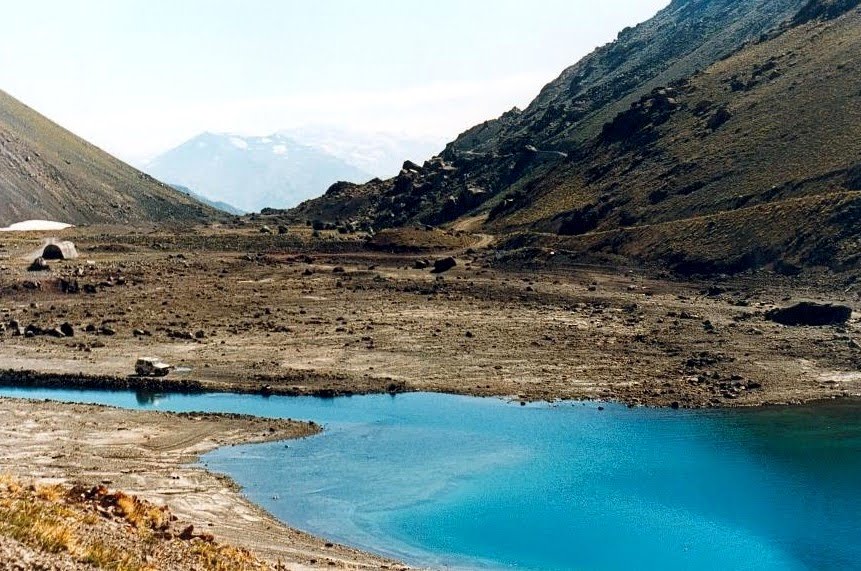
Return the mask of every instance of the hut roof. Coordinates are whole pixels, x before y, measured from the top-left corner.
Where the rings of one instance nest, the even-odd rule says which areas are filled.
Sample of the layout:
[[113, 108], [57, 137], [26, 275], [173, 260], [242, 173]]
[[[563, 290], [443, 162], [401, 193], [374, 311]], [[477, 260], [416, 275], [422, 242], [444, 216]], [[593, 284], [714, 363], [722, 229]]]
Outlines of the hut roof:
[[78, 254], [74, 244], [69, 241], [62, 241], [46, 245], [43, 251], [42, 257], [47, 260], [69, 260], [78, 258]]

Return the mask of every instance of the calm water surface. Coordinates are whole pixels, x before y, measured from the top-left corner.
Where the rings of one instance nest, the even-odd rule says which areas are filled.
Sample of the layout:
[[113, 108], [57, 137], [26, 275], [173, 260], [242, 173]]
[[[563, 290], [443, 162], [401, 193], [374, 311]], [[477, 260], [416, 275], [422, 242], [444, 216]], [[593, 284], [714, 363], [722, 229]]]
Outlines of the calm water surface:
[[316, 421], [325, 425], [325, 434], [307, 440], [223, 448], [202, 459], [207, 468], [233, 476], [251, 498], [291, 525], [334, 540], [431, 567], [544, 570], [665, 569], [764, 570], [861, 569], [861, 402], [843, 402], [799, 408], [732, 411], [684, 411], [633, 409], [610, 405], [600, 412], [595, 404], [570, 403], [522, 407], [498, 400], [424, 394], [325, 399], [236, 395], [152, 395], [129, 393], [0, 389], [0, 395], [108, 404], [137, 409], [232, 412]]

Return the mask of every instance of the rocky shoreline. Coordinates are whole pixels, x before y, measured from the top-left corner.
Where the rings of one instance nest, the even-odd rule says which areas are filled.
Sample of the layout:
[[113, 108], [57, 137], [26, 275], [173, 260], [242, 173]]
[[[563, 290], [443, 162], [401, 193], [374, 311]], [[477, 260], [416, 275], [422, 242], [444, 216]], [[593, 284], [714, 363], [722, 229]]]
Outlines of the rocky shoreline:
[[[0, 387], [63, 390], [119, 391], [189, 395], [208, 393], [292, 397], [341, 398], [377, 394], [402, 394], [415, 391], [406, 390], [404, 385], [359, 391], [336, 388], [321, 388], [302, 390], [280, 386], [264, 385], [258, 387], [223, 383], [206, 383], [191, 379], [101, 376], [97, 375], [44, 373], [30, 370], [0, 370]], [[599, 397], [587, 396], [580, 398], [533, 398], [500, 394], [490, 394], [485, 391], [429, 391], [481, 398], [501, 398], [527, 402], [571, 400], [613, 402], [633, 408], [638, 406], [658, 408], [746, 408], [762, 406], [795, 406], [836, 399], [860, 398], [861, 394], [844, 390], [834, 391], [830, 394], [812, 395], [792, 400], [769, 399], [767, 395], [754, 401], [738, 399], [739, 395], [746, 391], [759, 391], [762, 387], [757, 383], [742, 384], [739, 379], [731, 379], [727, 382], [714, 382], [702, 376], [690, 378], [689, 383], [700, 388], [704, 395], [701, 403], [681, 405], [678, 400], [671, 400], [676, 393], [665, 393], [657, 386], [627, 390], [620, 388], [613, 392], [606, 392]], [[706, 402], [706, 396], [720, 394], [724, 400]]]

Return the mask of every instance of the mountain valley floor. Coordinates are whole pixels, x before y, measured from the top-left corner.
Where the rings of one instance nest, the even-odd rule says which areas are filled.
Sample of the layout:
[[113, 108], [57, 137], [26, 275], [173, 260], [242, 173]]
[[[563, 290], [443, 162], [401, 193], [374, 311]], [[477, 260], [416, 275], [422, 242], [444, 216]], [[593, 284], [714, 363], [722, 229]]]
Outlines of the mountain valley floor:
[[[0, 381], [90, 387], [157, 387], [189, 390], [334, 395], [376, 392], [433, 391], [528, 400], [583, 399], [617, 400], [627, 404], [689, 408], [793, 403], [861, 394], [861, 320], [830, 327], [789, 327], [766, 320], [766, 310], [807, 299], [852, 305], [860, 294], [827, 275], [791, 278], [764, 271], [737, 277], [680, 281], [658, 272], [591, 266], [530, 265], [529, 270], [503, 267], [489, 237], [455, 233], [457, 240], [430, 240], [441, 231], [423, 231], [430, 237], [427, 250], [413, 234], [401, 254], [372, 251], [361, 237], [294, 227], [282, 235], [261, 232], [261, 225], [247, 224], [238, 228], [195, 228], [172, 232], [95, 227], [65, 230], [60, 236], [77, 244], [81, 259], [50, 263], [50, 271], [27, 271], [47, 233], [4, 235], [0, 252], [0, 321], [6, 328], [0, 339]], [[138, 357], [155, 357], [177, 368], [164, 380], [131, 377]], [[459, 265], [439, 275], [414, 266], [453, 254]]]
[[[854, 305], [859, 295], [824, 273], [794, 279], [763, 271], [733, 278], [679, 281], [657, 271], [554, 264], [554, 252], [530, 252], [519, 258], [493, 249], [494, 237], [460, 232], [419, 229], [369, 242], [362, 236], [292, 227], [280, 235], [248, 221], [235, 227], [194, 227], [175, 232], [99, 227], [3, 235], [0, 245], [0, 384], [169, 391], [216, 391], [331, 396], [382, 392], [433, 391], [531, 401], [563, 399], [616, 400], [633, 406], [714, 407], [793, 403], [861, 395], [861, 321], [854, 317], [842, 326], [788, 327], [766, 320], [766, 310], [806, 299]], [[134, 412], [103, 407], [0, 399], [0, 472], [42, 483], [106, 483], [162, 506], [216, 538], [237, 542], [267, 562], [285, 561], [289, 568], [399, 568], [398, 564], [325, 542], [288, 528], [241, 497], [233, 483], [190, 465], [198, 455], [217, 446], [301, 436], [317, 430], [306, 425], [241, 417]], [[80, 259], [48, 262], [49, 270], [28, 271], [44, 245], [54, 238], [75, 241]], [[135, 377], [137, 358], [156, 357], [175, 368], [166, 378]], [[438, 275], [425, 266], [450, 255], [458, 265]], [[28, 551], [13, 539], [0, 542], [0, 551]], [[382, 242], [391, 254], [371, 249]]]

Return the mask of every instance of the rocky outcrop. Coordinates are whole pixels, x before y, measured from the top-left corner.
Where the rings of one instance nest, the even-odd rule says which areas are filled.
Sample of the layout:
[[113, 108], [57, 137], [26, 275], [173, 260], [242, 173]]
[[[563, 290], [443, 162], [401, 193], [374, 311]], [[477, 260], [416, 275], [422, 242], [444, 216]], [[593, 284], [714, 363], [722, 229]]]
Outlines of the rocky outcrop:
[[678, 107], [677, 97], [678, 91], [672, 88], [660, 88], [642, 98], [633, 104], [629, 110], [618, 115], [610, 122], [604, 125], [601, 137], [606, 142], [626, 142], [630, 144], [643, 144], [645, 139], [654, 128], [665, 123]]

